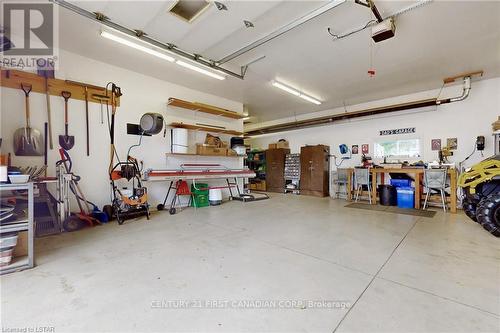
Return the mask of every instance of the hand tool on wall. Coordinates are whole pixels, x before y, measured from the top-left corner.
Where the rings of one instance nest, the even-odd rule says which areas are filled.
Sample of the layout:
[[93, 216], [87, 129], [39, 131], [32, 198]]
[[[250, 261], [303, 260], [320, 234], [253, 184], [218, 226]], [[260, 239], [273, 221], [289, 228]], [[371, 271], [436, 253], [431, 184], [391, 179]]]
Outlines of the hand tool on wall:
[[99, 101], [100, 105], [100, 114], [101, 124], [105, 123], [104, 122], [103, 117], [104, 119], [103, 112], [103, 102], [106, 102], [106, 104], [109, 104], [109, 101], [112, 99], [108, 96], [99, 94], [92, 94], [92, 98]]
[[45, 122], [44, 125], [45, 148], [44, 155], [44, 168], [45, 166], [44, 174], [45, 178], [47, 175], [48, 157], [48, 138], [47, 140], [48, 132], [48, 122]]
[[74, 146], [75, 140], [74, 136], [69, 136], [68, 133], [68, 123], [69, 125], [68, 116], [68, 101], [72, 94], [68, 91], [62, 91], [61, 94], [65, 101], [64, 119], [65, 125], [65, 135], [59, 135], [59, 142], [60, 146], [66, 150], [69, 150]]
[[83, 87], [84, 91], [85, 100], [86, 118], [86, 152], [87, 156], [90, 156], [90, 152], [89, 123], [89, 88], [105, 91], [105, 88], [84, 83], [75, 81], [67, 80], [66, 81], [67, 83]]
[[36, 129], [30, 127], [30, 115], [29, 94], [32, 89], [32, 85], [27, 85], [22, 83], [21, 88], [25, 94], [25, 101], [26, 127], [20, 128], [15, 131], [14, 136], [14, 149], [15, 155], [20, 156], [42, 156], [44, 152], [44, 142], [42, 134]]
[[48, 132], [49, 146], [52, 151], [53, 148], [52, 130], [51, 121], [51, 108], [50, 103], [49, 82], [49, 72], [44, 70], [43, 75], [44, 73], [45, 83], [46, 103], [47, 110], [48, 126]]
[[122, 96], [121, 89], [121, 88], [117, 86], [113, 83], [111, 83], [112, 88], [111, 89], [111, 103], [112, 109], [110, 125], [109, 131], [110, 133], [110, 143], [111, 141], [110, 150], [110, 162], [108, 170], [111, 178], [111, 173], [113, 169], [115, 151], [114, 140], [115, 115], [117, 110], [117, 105], [116, 107], [118, 97]]

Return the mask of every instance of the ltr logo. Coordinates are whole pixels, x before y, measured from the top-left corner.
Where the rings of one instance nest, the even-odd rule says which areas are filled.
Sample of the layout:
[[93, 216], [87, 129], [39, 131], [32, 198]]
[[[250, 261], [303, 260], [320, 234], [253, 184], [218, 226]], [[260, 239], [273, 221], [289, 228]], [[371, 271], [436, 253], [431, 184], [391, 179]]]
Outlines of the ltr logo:
[[3, 17], [5, 36], [11, 43], [11, 49], [4, 51], [4, 55], [13, 56], [19, 55], [40, 56], [49, 56], [53, 54], [54, 48], [54, 23], [53, 4], [49, 3], [3, 3]]

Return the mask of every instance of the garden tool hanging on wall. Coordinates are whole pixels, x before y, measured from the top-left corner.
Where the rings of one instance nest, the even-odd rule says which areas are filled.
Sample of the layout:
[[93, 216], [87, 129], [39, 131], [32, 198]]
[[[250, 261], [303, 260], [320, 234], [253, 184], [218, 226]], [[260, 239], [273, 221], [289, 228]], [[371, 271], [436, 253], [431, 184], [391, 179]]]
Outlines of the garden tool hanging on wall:
[[74, 136], [69, 136], [68, 133], [69, 120], [68, 119], [68, 101], [72, 94], [68, 91], [63, 91], [62, 90], [61, 95], [64, 99], [64, 118], [65, 134], [63, 135], [59, 135], [59, 142], [60, 146], [66, 150], [70, 150], [74, 146], [75, 140]]
[[32, 85], [27, 85], [22, 83], [21, 88], [25, 94], [25, 103], [26, 127], [20, 128], [15, 131], [14, 136], [14, 149], [15, 155], [20, 156], [40, 156], [44, 155], [44, 141], [42, 133], [38, 129], [31, 128], [30, 123], [30, 112], [29, 95], [32, 89]]

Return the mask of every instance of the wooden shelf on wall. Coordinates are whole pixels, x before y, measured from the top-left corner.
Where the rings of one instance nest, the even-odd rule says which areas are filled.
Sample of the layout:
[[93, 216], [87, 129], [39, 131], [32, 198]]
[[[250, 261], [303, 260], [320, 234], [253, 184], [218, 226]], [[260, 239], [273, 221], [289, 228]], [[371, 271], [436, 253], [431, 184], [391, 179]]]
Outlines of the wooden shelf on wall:
[[170, 123], [169, 126], [177, 128], [184, 128], [190, 130], [195, 130], [208, 132], [215, 133], [225, 134], [237, 136], [242, 136], [243, 134], [244, 133], [232, 130], [229, 130], [223, 129], [194, 125], [181, 123], [173, 122], [175, 123]]
[[195, 156], [212, 157], [216, 158], [220, 157], [225, 158], [243, 158], [247, 156], [245, 155], [230, 155], [232, 156], [226, 155], [210, 155], [204, 154], [186, 153], [166, 153], [167, 156]]
[[[1, 77], [0, 82], [1, 86], [10, 88], [17, 89], [24, 94], [21, 89], [21, 84], [32, 85], [32, 92], [46, 94], [45, 78], [37, 74], [23, 71], [0, 68], [1, 72]], [[85, 90], [83, 86], [75, 85], [60, 79], [49, 78], [48, 80], [49, 94], [55, 96], [61, 97], [61, 91], [69, 91], [71, 94], [71, 99], [81, 100], [85, 101]], [[99, 103], [99, 100], [93, 99], [92, 94], [106, 95], [111, 96], [111, 91], [106, 91], [104, 87], [100, 89], [91, 84], [88, 84], [88, 102]], [[119, 96], [116, 100], [116, 106], [120, 105]]]
[[168, 105], [196, 111], [229, 118], [236, 119], [243, 119], [245, 116], [236, 112], [221, 108], [201, 103], [197, 102], [192, 102], [170, 97], [167, 104]]

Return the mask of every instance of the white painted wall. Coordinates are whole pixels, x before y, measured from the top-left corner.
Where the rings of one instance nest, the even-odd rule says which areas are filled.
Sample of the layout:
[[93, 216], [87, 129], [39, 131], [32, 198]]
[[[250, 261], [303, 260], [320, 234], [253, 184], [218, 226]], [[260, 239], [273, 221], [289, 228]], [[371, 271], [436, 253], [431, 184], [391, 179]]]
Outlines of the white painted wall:
[[[164, 81], [67, 52], [60, 51], [60, 70], [56, 72], [57, 78], [73, 80], [103, 86], [111, 80], [122, 88], [121, 105], [118, 109], [115, 130], [115, 143], [120, 157], [125, 160], [128, 147], [136, 143], [140, 137], [126, 134], [126, 123], [137, 123], [144, 112], [157, 112], [163, 114], [167, 122], [204, 123], [222, 126], [239, 131], [243, 129], [243, 120], [234, 120], [178, 108], [166, 107], [168, 98], [173, 97], [210, 104], [239, 112], [243, 111], [243, 104], [183, 87]], [[110, 189], [107, 172], [109, 161], [109, 135], [106, 123], [100, 124], [100, 104], [90, 103], [90, 157], [86, 157], [85, 112], [85, 105], [83, 101], [69, 100], [69, 134], [75, 136], [76, 146], [69, 151], [74, 163], [74, 172], [82, 177], [81, 187], [89, 199], [101, 206], [110, 202]], [[1, 88], [1, 120], [2, 154], [12, 153], [12, 161], [15, 166], [43, 165], [43, 157], [22, 157], [14, 155], [12, 138], [15, 130], [25, 125], [24, 106], [24, 93], [19, 89]], [[176, 168], [181, 163], [190, 161], [220, 163], [220, 159], [207, 157], [195, 157], [167, 160], [165, 153], [170, 151], [169, 135], [165, 138], [160, 134], [152, 137], [144, 137], [141, 147], [132, 149], [131, 155], [143, 161], [145, 168]], [[55, 176], [55, 162], [59, 159], [58, 150], [58, 135], [63, 134], [63, 113], [64, 101], [62, 97], [51, 96], [54, 149], [49, 152], [49, 176]], [[34, 93], [30, 95], [31, 113], [31, 126], [43, 132], [43, 124], [47, 120], [45, 98], [45, 94]], [[167, 183], [147, 183], [152, 204], [162, 201], [166, 190]], [[192, 132], [189, 139], [192, 147], [196, 142], [204, 142], [205, 132]], [[236, 168], [242, 165], [242, 159], [223, 158], [226, 166]], [[207, 80], [208, 84], [213, 83], [214, 79], [200, 75], [200, 80]], [[230, 136], [222, 136], [223, 140], [229, 140]], [[186, 75], [197, 75], [190, 72]]]
[[[252, 148], [267, 148], [268, 144], [282, 138], [290, 142], [291, 153], [300, 152], [300, 147], [305, 145], [322, 144], [330, 145], [332, 154], [339, 155], [338, 145], [344, 143], [350, 147], [355, 144], [359, 145], [360, 154], [342, 163], [343, 167], [359, 165], [361, 158], [361, 144], [370, 144], [370, 151], [369, 155], [373, 156], [374, 142], [385, 139], [408, 138], [420, 138], [423, 145], [423, 155], [421, 159], [428, 161], [437, 160], [437, 151], [431, 151], [431, 139], [442, 139], [442, 146], [446, 146], [446, 138], [458, 137], [458, 149], [449, 161], [460, 162], [473, 151], [475, 140], [478, 135], [484, 135], [486, 139], [486, 148], [483, 155], [488, 156], [493, 154], [494, 144], [491, 125], [500, 115], [500, 78], [496, 78], [472, 83], [472, 88], [469, 98], [463, 101], [440, 106], [371, 117], [355, 119], [330, 125], [273, 134], [253, 138], [251, 142]], [[381, 100], [340, 109], [329, 110], [306, 116], [309, 118], [387, 105], [416, 100], [423, 98], [436, 97], [439, 93], [439, 89], [410, 95]], [[412, 134], [396, 136], [379, 136], [379, 130], [403, 128], [416, 126], [416, 133]], [[446, 97], [461, 95], [462, 85], [455, 85], [442, 91], [440, 97]], [[292, 117], [262, 124], [255, 124], [250, 128], [256, 128], [289, 121], [294, 121]], [[465, 165], [471, 165], [484, 158], [477, 152]], [[298, 116], [299, 120], [306, 118]], [[382, 162], [379, 158], [375, 162]]]

